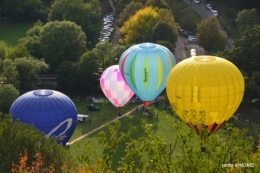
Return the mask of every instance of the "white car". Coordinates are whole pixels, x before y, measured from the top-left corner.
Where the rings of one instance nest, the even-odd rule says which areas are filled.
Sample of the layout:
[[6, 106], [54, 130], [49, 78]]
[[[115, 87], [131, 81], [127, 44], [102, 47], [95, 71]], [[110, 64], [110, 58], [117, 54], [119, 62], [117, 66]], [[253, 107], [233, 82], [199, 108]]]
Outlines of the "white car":
[[214, 16], [218, 16], [218, 11], [215, 10], [211, 10], [211, 11]]
[[196, 42], [197, 41], [196, 37], [192, 36], [189, 36], [188, 39], [189, 42]]
[[210, 10], [214, 7], [210, 4], [207, 4], [206, 7]]
[[198, 0], [193, 0], [194, 3], [199, 4], [201, 2]]

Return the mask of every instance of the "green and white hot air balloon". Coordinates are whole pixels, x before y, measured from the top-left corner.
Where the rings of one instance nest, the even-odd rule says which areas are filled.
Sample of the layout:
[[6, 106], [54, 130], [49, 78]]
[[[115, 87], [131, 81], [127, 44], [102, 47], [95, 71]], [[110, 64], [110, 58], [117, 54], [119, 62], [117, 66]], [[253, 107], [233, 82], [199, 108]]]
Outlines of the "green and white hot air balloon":
[[137, 96], [143, 101], [145, 106], [149, 105], [150, 101], [155, 100], [161, 92], [165, 89], [166, 85], [166, 81], [169, 74], [171, 70], [176, 64], [175, 58], [171, 52], [165, 47], [161, 45], [152, 43], [143, 43], [131, 47], [128, 49], [121, 55], [119, 63], [120, 71], [124, 79], [128, 85]]

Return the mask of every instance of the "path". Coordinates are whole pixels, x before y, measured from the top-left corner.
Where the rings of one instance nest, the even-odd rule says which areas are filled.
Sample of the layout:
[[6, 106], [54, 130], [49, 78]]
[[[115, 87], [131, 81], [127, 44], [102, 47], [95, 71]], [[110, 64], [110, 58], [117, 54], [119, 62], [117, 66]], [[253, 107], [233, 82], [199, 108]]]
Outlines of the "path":
[[[120, 119], [130, 114], [136, 110], [136, 108], [141, 108], [142, 104], [135, 107], [135, 108], [124, 114], [123, 115], [112, 120], [107, 123], [104, 124], [99, 127], [96, 128], [89, 132], [85, 134], [70, 142], [69, 141], [69, 145], [71, 145], [87, 136], [99, 130], [115, 121]], [[161, 100], [165, 99], [167, 97], [163, 96], [159, 96], [157, 99], [158, 101]], [[155, 101], [151, 101], [152, 104]]]

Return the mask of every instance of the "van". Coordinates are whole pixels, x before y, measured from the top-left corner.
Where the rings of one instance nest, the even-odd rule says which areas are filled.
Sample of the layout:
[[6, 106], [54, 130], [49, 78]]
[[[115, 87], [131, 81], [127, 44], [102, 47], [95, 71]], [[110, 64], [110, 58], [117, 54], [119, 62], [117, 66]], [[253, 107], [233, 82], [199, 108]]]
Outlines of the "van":
[[99, 108], [98, 107], [93, 105], [94, 104], [88, 104], [86, 110], [87, 111], [99, 111]]
[[80, 122], [86, 121], [84, 120], [90, 116], [88, 115], [78, 114], [77, 117], [77, 121], [82, 121]]

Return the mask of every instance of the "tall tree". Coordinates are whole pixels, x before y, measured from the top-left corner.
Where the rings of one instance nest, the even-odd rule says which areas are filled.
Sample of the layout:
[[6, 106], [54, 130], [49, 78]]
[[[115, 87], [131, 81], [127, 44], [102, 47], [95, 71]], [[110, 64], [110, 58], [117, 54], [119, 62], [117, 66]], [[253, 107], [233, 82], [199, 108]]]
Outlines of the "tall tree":
[[249, 28], [254, 26], [255, 25], [259, 24], [260, 20], [259, 19], [259, 14], [258, 16], [257, 11], [254, 7], [254, 9], [245, 9], [241, 11], [237, 14], [236, 23], [238, 24], [239, 30], [240, 33], [245, 30], [248, 26]]
[[14, 60], [15, 58], [19, 58], [28, 57], [30, 55], [28, 50], [27, 49], [24, 45], [18, 44], [20, 45], [18, 45], [13, 48], [11, 48], [7, 49], [6, 54], [6, 58]]
[[53, 21], [55, 22], [50, 22], [43, 26], [40, 32], [40, 40], [41, 48], [43, 55], [43, 57], [45, 60], [50, 66], [52, 72], [53, 72], [57, 71], [60, 65], [63, 61], [70, 61], [74, 62], [79, 60], [80, 56], [85, 52], [86, 48], [86, 36], [84, 32], [82, 31], [81, 27], [75, 24], [74, 22], [66, 21], [58, 22], [60, 21]]
[[83, 88], [85, 91], [89, 91], [96, 88], [99, 84], [100, 70], [99, 61], [101, 60], [97, 53], [93, 51], [86, 51], [81, 57], [79, 63], [78, 71], [80, 75], [78, 76], [79, 82], [80, 83], [79, 87], [82, 91]]
[[61, 21], [65, 20], [73, 22], [82, 27], [82, 29], [85, 33], [87, 36], [88, 41], [94, 42], [97, 40], [99, 33], [100, 32], [102, 23], [101, 22], [101, 10], [99, 6], [99, 1], [97, 0], [92, 0], [85, 3], [83, 0], [73, 0], [69, 1], [65, 0], [56, 0], [51, 7], [51, 8], [48, 19], [50, 21], [54, 21], [58, 20]]
[[39, 19], [34, 25], [33, 27], [29, 29], [26, 33], [26, 37], [24, 38], [19, 39], [19, 45], [22, 45], [26, 47], [32, 57], [39, 58], [39, 59], [43, 57], [41, 50], [40, 37], [40, 33], [42, 26], [43, 28], [43, 24]]
[[[10, 109], [12, 104], [15, 100], [16, 99], [18, 98], [19, 94], [18, 90], [11, 84], [0, 84], [0, 112], [7, 113], [8, 113]], [[2, 126], [1, 127], [2, 129]]]
[[79, 91], [77, 90], [81, 89], [83, 88], [79, 86], [81, 78], [80, 79], [81, 74], [78, 73], [78, 63], [74, 62], [65, 61], [63, 62], [62, 62], [59, 68], [57, 80], [58, 84], [59, 87], [63, 89], [69, 90], [74, 92], [75, 91]]
[[147, 6], [151, 6], [161, 8], [170, 9], [170, 7], [166, 0], [147, 0], [146, 4], [144, 5]]
[[135, 2], [133, 1], [127, 5], [126, 6], [120, 14], [118, 19], [117, 22], [118, 26], [121, 27], [124, 23], [126, 21], [138, 11], [143, 7], [142, 3], [138, 2]]
[[260, 25], [254, 25], [256, 26], [250, 28], [246, 28], [242, 33], [241, 31], [241, 37], [234, 42], [234, 48], [230, 51], [225, 53], [225, 57], [233, 63], [241, 70], [243, 74], [246, 78], [245, 85], [246, 83], [246, 88], [244, 96], [245, 101], [249, 101], [254, 98], [258, 98], [260, 97], [259, 88], [258, 74], [260, 70], [260, 60], [259, 56], [260, 52], [259, 45], [260, 47]]
[[145, 8], [140, 10], [133, 16], [127, 21], [125, 22], [120, 31], [121, 31], [121, 33], [125, 35], [125, 39], [124, 37], [123, 41], [126, 44], [130, 44], [144, 42], [150, 41], [150, 37], [152, 33], [152, 29], [154, 25], [158, 22], [159, 18], [158, 12], [152, 7], [147, 7]]
[[14, 60], [14, 62], [19, 74], [20, 88], [21, 93], [23, 93], [29, 90], [36, 89], [37, 87], [38, 82], [39, 78], [38, 77], [39, 73], [43, 73], [44, 72], [48, 69], [48, 65], [43, 61], [45, 60], [40, 60], [30, 57], [29, 58], [25, 57], [26, 58], [18, 58]]
[[120, 16], [118, 15], [124, 10], [125, 6], [129, 4], [132, 0], [119, 0], [116, 4], [116, 16]]
[[19, 75], [16, 67], [14, 63], [11, 59], [5, 59], [3, 62], [3, 68], [4, 70], [3, 77], [5, 80], [4, 79], [4, 84], [11, 84], [17, 89], [19, 89], [20, 83], [19, 79]]
[[159, 20], [153, 28], [152, 31], [152, 40], [153, 42], [157, 42], [159, 40], [169, 41], [170, 43], [175, 44], [175, 43], [177, 39], [177, 35], [174, 31], [174, 29], [171, 25], [166, 22], [160, 20], [160, 22]]
[[224, 50], [227, 40], [227, 36], [225, 32], [219, 29], [219, 22], [217, 18], [213, 16], [205, 20], [203, 20], [198, 24], [197, 25], [197, 30], [198, 32], [196, 36], [197, 36], [199, 45], [203, 47], [205, 50], [209, 51], [214, 47], [220, 50]]

